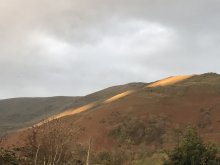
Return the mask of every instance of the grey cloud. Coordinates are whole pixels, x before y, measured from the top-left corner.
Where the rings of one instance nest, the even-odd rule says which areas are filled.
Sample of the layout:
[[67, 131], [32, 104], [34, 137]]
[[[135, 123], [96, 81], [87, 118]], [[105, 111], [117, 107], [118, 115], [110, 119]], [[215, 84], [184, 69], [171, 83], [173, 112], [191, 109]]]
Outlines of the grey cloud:
[[220, 34], [220, 2], [217, 0], [187, 0], [183, 1], [177, 0], [105, 0], [61, 0], [0, 0], [0, 57], [1, 91], [0, 98], [27, 96], [75, 95], [83, 95], [109, 86], [136, 81], [143, 81], [147, 82], [168, 76], [178, 74], [189, 74], [207, 72], [211, 71], [219, 73], [220, 69], [218, 62], [220, 59], [219, 54]]

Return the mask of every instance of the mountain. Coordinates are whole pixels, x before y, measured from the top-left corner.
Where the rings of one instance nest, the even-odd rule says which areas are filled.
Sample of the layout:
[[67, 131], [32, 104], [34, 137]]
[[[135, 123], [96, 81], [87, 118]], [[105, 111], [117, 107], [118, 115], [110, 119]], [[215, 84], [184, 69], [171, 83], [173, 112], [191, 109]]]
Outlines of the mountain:
[[14, 98], [10, 99], [0, 100], [0, 135], [2, 135], [7, 132], [10, 131], [25, 127], [25, 126], [29, 126], [41, 120], [54, 114], [55, 113], [59, 113], [65, 110], [67, 106], [79, 99], [79, 97], [50, 97], [48, 98]]
[[74, 108], [85, 105], [89, 103], [104, 99], [112, 96], [120, 92], [134, 88], [145, 85], [142, 83], [130, 83], [132, 84], [121, 85], [113, 87], [108, 88], [92, 94], [82, 97], [64, 97], [60, 96], [54, 97], [32, 98], [15, 98], [0, 100], [0, 136], [8, 132], [30, 126], [39, 122], [42, 120], [54, 115], [65, 111], [71, 108]]
[[[55, 119], [59, 119], [67, 128], [74, 126], [79, 126], [83, 128], [84, 132], [80, 139], [81, 143], [86, 142], [91, 138], [95, 139], [94, 146], [95, 150], [111, 149], [113, 146], [125, 143], [130, 140], [133, 144], [146, 143], [148, 147], [158, 147], [159, 144], [162, 148], [170, 146], [178, 138], [178, 134], [189, 125], [196, 126], [204, 139], [213, 141], [220, 145], [220, 75], [213, 73], [205, 73], [207, 74], [184, 76], [176, 76], [170, 77], [151, 83], [133, 83], [125, 85], [112, 87], [84, 97], [81, 97], [66, 106], [66, 110], [60, 113], [56, 113], [37, 124], [39, 126], [43, 125], [47, 121], [51, 122]], [[17, 143], [16, 139], [20, 140], [26, 130], [16, 133], [8, 137], [5, 143]]]

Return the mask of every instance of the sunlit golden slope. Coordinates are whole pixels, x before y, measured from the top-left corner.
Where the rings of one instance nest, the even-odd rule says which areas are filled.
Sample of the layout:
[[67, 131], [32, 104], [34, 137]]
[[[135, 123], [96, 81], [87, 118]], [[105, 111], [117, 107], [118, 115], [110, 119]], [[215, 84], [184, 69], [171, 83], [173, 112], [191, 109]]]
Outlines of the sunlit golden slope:
[[98, 103], [96, 102], [91, 103], [80, 107], [78, 108], [70, 109], [56, 115], [54, 115], [47, 119], [35, 125], [35, 126], [39, 126], [47, 122], [49, 122], [53, 120], [68, 116], [78, 114], [82, 112], [84, 112], [91, 109], [96, 106], [99, 105], [110, 103], [111, 103], [122, 98], [127, 96], [133, 93], [135, 91], [131, 90], [128, 90], [128, 91], [121, 93], [112, 97], [108, 99], [103, 102]]
[[124, 92], [110, 98], [103, 102], [106, 103], [110, 103], [117, 100], [127, 96], [133, 93], [134, 91], [135, 90], [131, 90]]
[[74, 109], [70, 109], [59, 114], [52, 116], [49, 118], [35, 125], [36, 126], [40, 126], [46, 123], [47, 122], [49, 122], [53, 120], [58, 119], [63, 117], [77, 114], [88, 110], [92, 108], [96, 105], [95, 103], [92, 103], [85, 105], [81, 107]]
[[[53, 116], [35, 125], [38, 126], [39, 126], [45, 123], [46, 122], [51, 121], [55, 119], [58, 119], [64, 117], [81, 113], [89, 110], [96, 106], [104, 104], [108, 104], [121, 99], [125, 97], [134, 93], [137, 89], [135, 91], [135, 89], [133, 90], [128, 90], [124, 92], [118, 94], [98, 103], [99, 102], [93, 102], [86, 105], [82, 106], [78, 108], [73, 108], [59, 114]], [[154, 87], [163, 86], [172, 85], [174, 84], [182, 81], [192, 77], [192, 75], [182, 75], [180, 76], [175, 76], [163, 79], [158, 81], [154, 83], [152, 83], [145, 87], [145, 88], [149, 87], [153, 88]]]
[[163, 86], [172, 85], [185, 80], [192, 77], [194, 75], [179, 75], [181, 76], [176, 76], [163, 79], [151, 84], [145, 87], [154, 87]]

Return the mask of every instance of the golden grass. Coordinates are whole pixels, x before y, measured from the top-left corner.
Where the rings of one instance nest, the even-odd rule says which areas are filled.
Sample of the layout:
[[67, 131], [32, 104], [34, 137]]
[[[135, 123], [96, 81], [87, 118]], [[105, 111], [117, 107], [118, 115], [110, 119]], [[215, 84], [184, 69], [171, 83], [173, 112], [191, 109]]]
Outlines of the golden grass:
[[[45, 124], [43, 123], [49, 122], [55, 119], [57, 119], [68, 116], [77, 114], [88, 110], [94, 107], [98, 103], [94, 102], [78, 108], [72, 109], [70, 109], [66, 111], [59, 114], [53, 116], [35, 125], [35, 126], [39, 126]], [[166, 86], [174, 84], [180, 82], [189, 78], [193, 76], [189, 75], [191, 76], [185, 75], [181, 76], [177, 76], [171, 77], [164, 79], [161, 80], [151, 84], [145, 87], [146, 88], [151, 87]], [[111, 103], [115, 101], [125, 97], [135, 92], [135, 90], [128, 90], [128, 91], [118, 94], [108, 99], [103, 102], [105, 104]]]
[[129, 90], [129, 91], [124, 92], [114, 96], [104, 101], [104, 103], [110, 103], [117, 100], [129, 95], [134, 92], [133, 90]]
[[163, 79], [154, 83], [151, 84], [145, 87], [152, 87], [165, 86], [172, 85], [187, 79], [192, 77], [192, 75], [179, 75], [181, 76], [168, 77], [170, 78]]
[[36, 126], [40, 126], [44, 124], [53, 120], [68, 116], [77, 114], [88, 110], [92, 108], [97, 104], [95, 103], [92, 103], [88, 104], [84, 106], [74, 109], [70, 109], [61, 113], [48, 118], [48, 119], [45, 120], [35, 125]]
[[[78, 114], [82, 112], [86, 111], [92, 108], [96, 105], [98, 104], [95, 102], [93, 103], [91, 103], [81, 107], [73, 109], [70, 109], [66, 111], [56, 115], [52, 116], [41, 122], [37, 124], [34, 125], [36, 126], [40, 126], [46, 123], [56, 119], [60, 119], [60, 118], [72, 115]], [[128, 90], [130, 91], [127, 91], [112, 97], [104, 101], [103, 103], [110, 103], [126, 96], [134, 92], [133, 90]]]

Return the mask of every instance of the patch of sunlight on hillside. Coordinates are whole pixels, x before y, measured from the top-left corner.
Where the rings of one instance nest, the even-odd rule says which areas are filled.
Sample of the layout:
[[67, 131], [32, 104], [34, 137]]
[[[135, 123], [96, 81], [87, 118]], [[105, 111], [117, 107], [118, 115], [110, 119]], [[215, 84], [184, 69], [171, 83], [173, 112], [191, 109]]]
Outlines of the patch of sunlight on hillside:
[[[84, 106], [78, 107], [80, 108], [70, 109], [61, 113], [48, 118], [48, 119], [45, 120], [35, 125], [36, 126], [40, 126], [44, 124], [53, 120], [68, 116], [78, 114], [82, 112], [86, 111], [96, 106], [97, 105], [99, 105], [96, 102], [92, 103], [91, 103]], [[133, 90], [128, 90], [130, 91], [127, 91], [112, 97], [104, 101], [103, 103], [110, 103], [126, 96], [134, 92]]]
[[148, 87], [152, 87], [165, 86], [172, 85], [182, 81], [188, 79], [192, 77], [192, 75], [179, 75], [181, 76], [177, 76], [171, 77], [158, 81], [147, 86], [146, 85], [146, 89]]
[[129, 91], [124, 92], [114, 96], [104, 101], [104, 103], [110, 103], [117, 100], [129, 95], [134, 92], [133, 90], [129, 90]]
[[92, 108], [93, 106], [94, 108], [95, 103], [91, 103], [89, 104], [88, 104], [84, 106], [74, 109], [68, 110], [55, 116], [56, 119], [66, 116], [77, 114]]
[[57, 119], [68, 116], [77, 114], [88, 110], [92, 108], [96, 105], [95, 103], [92, 103], [88, 104], [84, 106], [74, 109], [71, 109], [61, 113], [53, 116], [35, 125], [36, 126], [38, 126], [43, 125], [43, 124], [51, 121]]

